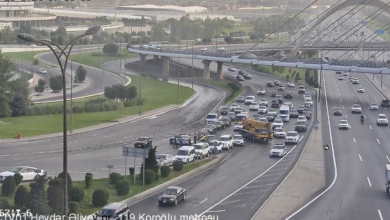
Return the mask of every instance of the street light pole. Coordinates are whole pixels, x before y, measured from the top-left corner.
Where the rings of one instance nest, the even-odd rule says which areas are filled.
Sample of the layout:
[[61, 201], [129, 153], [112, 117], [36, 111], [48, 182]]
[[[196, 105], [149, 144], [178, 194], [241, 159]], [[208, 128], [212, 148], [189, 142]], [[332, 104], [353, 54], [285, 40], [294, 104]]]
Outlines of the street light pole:
[[[34, 43], [39, 43], [44, 45], [48, 47], [52, 51], [55, 56], [60, 67], [61, 72], [62, 76], [63, 96], [63, 172], [64, 176], [63, 187], [63, 216], [67, 218], [68, 208], [68, 181], [67, 146], [67, 105], [66, 100], [67, 102], [66, 85], [66, 68], [70, 53], [75, 43], [80, 39], [88, 35], [92, 35], [100, 31], [101, 26], [93, 26], [88, 29], [85, 33], [72, 39], [63, 49], [56, 44], [47, 40], [39, 40], [33, 36], [28, 34], [23, 33], [19, 33], [17, 36], [18, 38], [27, 42]], [[61, 51], [59, 56], [52, 46], [53, 45]], [[62, 54], [66, 57], [63, 65], [60, 58]], [[67, 53], [64, 53], [69, 45], [70, 47]]]
[[70, 133], [74, 132], [73, 131], [72, 126], [73, 128], [73, 106], [74, 108], [73, 99], [73, 83], [74, 79], [73, 72], [73, 62], [77, 62], [77, 60], [71, 60], [71, 82], [70, 95], [71, 109], [70, 128]]

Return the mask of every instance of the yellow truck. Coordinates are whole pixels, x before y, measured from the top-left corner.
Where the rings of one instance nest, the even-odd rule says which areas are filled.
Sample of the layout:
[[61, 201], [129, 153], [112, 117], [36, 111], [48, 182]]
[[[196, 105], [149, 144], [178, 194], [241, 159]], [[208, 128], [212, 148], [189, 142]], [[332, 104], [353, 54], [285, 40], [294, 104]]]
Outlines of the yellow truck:
[[273, 131], [270, 123], [269, 122], [265, 122], [259, 121], [255, 119], [249, 118], [242, 120], [243, 124], [243, 128], [239, 131], [240, 133], [244, 138], [254, 140], [252, 141], [267, 142], [273, 139]]

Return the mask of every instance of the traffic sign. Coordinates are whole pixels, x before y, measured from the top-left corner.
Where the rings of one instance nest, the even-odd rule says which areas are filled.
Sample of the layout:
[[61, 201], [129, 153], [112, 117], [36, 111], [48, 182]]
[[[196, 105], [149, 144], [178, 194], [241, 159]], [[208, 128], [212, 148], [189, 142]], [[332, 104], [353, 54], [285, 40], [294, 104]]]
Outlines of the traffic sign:
[[378, 30], [374, 33], [379, 34], [384, 34], [384, 30]]
[[316, 130], [318, 130], [319, 126], [318, 128], [318, 125], [315, 125], [314, 128]]
[[369, 23], [365, 20], [364, 20], [360, 23], [362, 24], [364, 24], [362, 25]]
[[329, 150], [329, 146], [327, 145], [324, 146], [325, 151], [328, 150]]

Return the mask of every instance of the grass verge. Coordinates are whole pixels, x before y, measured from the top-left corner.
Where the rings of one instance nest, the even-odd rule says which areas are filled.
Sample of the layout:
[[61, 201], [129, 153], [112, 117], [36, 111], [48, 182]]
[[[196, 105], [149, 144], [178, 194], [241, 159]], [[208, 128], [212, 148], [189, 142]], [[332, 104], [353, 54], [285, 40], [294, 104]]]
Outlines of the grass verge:
[[[226, 91], [226, 98], [224, 103], [223, 104], [229, 103], [230, 101], [235, 99], [238, 95], [242, 93], [243, 89], [242, 85], [231, 80], [229, 80], [223, 79], [225, 80], [212, 80], [202, 81], [202, 83], [203, 83], [220, 88]], [[239, 90], [237, 91], [233, 94], [233, 89], [229, 86], [228, 87], [228, 83], [232, 83], [233, 82], [239, 85]], [[233, 95], [231, 96], [232, 93]]]
[[26, 49], [26, 51], [24, 52], [16, 52], [2, 53], [3, 56], [11, 58], [25, 60], [29, 60], [33, 61], [35, 55], [45, 53], [49, 51], [47, 50], [48, 51], [43, 50], [39, 51], [34, 51], [30, 49]]
[[[109, 199], [108, 203], [122, 201], [150, 189], [154, 187], [162, 184], [179, 176], [189, 172], [210, 162], [215, 158], [209, 158], [197, 162], [184, 165], [182, 171], [176, 171], [172, 170], [169, 176], [164, 178], [160, 177], [160, 179], [152, 183], [153, 184], [143, 186], [142, 181], [138, 180], [136, 184], [134, 184], [132, 175], [127, 177], [130, 184], [130, 191], [129, 195], [122, 196], [118, 196], [116, 192], [115, 187], [109, 184], [109, 178], [95, 179], [92, 181], [92, 185], [89, 189], [85, 189], [85, 181], [73, 181], [73, 186], [78, 186], [84, 188], [84, 199], [80, 203], [80, 207], [78, 212], [82, 214], [87, 215], [94, 213], [101, 209], [103, 207], [93, 207], [92, 202], [92, 196], [93, 192], [97, 189], [106, 189], [109, 194]], [[4, 197], [0, 194], [0, 199], [3, 198], [7, 199], [12, 206], [13, 204], [13, 197]]]
[[89, 66], [101, 69], [102, 68], [102, 64], [110, 61], [129, 58], [134, 58], [139, 56], [138, 54], [130, 53], [123, 48], [122, 49], [122, 55], [114, 56], [92, 56], [93, 53], [98, 53], [96, 52], [88, 52], [84, 53], [72, 54], [69, 59], [76, 60], [77, 60], [77, 63], [83, 64]]

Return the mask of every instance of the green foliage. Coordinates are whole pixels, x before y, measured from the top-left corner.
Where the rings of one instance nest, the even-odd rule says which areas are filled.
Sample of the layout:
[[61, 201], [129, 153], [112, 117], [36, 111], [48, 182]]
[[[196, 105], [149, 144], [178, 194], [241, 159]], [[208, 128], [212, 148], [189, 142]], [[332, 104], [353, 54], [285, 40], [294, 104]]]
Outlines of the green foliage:
[[133, 176], [135, 172], [135, 168], [134, 167], [130, 167], [129, 170], [130, 175]]
[[0, 198], [0, 209], [10, 209], [11, 207], [7, 199], [3, 198]]
[[62, 90], [63, 88], [63, 81], [62, 83], [63, 79], [62, 76], [54, 76], [49, 78], [50, 87], [53, 91], [54, 92], [58, 92]]
[[145, 184], [149, 185], [150, 184], [155, 180], [156, 173], [154, 171], [150, 169], [146, 169], [145, 172]]
[[38, 84], [38, 85], [34, 87], [35, 92], [39, 93], [37, 94], [43, 93], [46, 87], [46, 81], [42, 79], [39, 79]]
[[301, 80], [299, 73], [298, 71], [295, 75], [295, 77], [294, 81], [299, 82], [297, 81]]
[[123, 179], [119, 181], [115, 184], [115, 188], [118, 196], [126, 195], [128, 194], [130, 190], [130, 186], [129, 182]]
[[158, 164], [158, 162], [156, 158], [157, 146], [150, 148], [149, 151], [148, 158], [145, 159], [145, 167], [147, 171], [149, 169], [152, 170], [156, 173], [157, 173], [159, 169]]
[[47, 188], [47, 192], [48, 204], [51, 208], [53, 213], [57, 213], [61, 212], [63, 205], [63, 194], [62, 179], [58, 177], [55, 178], [50, 180], [49, 181], [49, 187]]
[[23, 185], [20, 185], [17, 189], [15, 193], [14, 199], [14, 203], [17, 208], [21, 209], [25, 208], [27, 203], [29, 192], [27, 188]]
[[77, 80], [77, 82], [84, 82], [85, 80], [87, 71], [86, 71], [82, 65], [81, 65], [77, 68], [76, 73], [75, 80]]
[[76, 214], [80, 212], [78, 211], [80, 206], [80, 204], [78, 202], [74, 201], [69, 201], [68, 203], [69, 213], [72, 214]]
[[93, 174], [91, 173], [86, 173], [85, 178], [85, 186], [88, 190], [92, 185], [93, 179]]
[[38, 65], [39, 63], [39, 61], [36, 57], [33, 61], [34, 66], [35, 65]]
[[174, 171], [181, 171], [182, 170], [184, 165], [183, 164], [181, 161], [176, 161], [173, 163], [173, 167]]
[[286, 78], [288, 81], [290, 79], [290, 75], [286, 75], [285, 79]]
[[23, 178], [23, 176], [18, 173], [14, 174], [13, 178], [14, 178], [16, 186], [17, 186], [22, 182]]
[[110, 172], [109, 181], [110, 184], [115, 186], [117, 183], [118, 182], [123, 179], [122, 175], [118, 174], [120, 173], [113, 172], [111, 174]]
[[114, 85], [105, 87], [104, 92], [104, 96], [109, 99], [113, 99], [130, 100], [135, 99], [133, 98], [137, 97], [137, 91], [135, 87], [134, 86], [130, 86], [128, 87], [121, 84], [118, 84]]
[[108, 202], [109, 196], [109, 192], [108, 194], [107, 190], [101, 189], [97, 189], [93, 192], [92, 199], [92, 203], [94, 207], [101, 207], [107, 204]]
[[83, 200], [84, 196], [84, 192], [83, 188], [75, 186], [74, 186], [69, 189], [69, 197], [70, 201], [74, 201], [79, 202]]
[[30, 209], [31, 213], [39, 214], [42, 215], [46, 215], [50, 213], [50, 209], [47, 204], [47, 194], [45, 190], [45, 186], [46, 180], [42, 177], [38, 177], [35, 182], [31, 183], [30, 184], [30, 190], [27, 201], [26, 208]]
[[240, 87], [241, 86], [237, 83], [235, 82], [231, 82], [227, 84], [232, 90], [232, 93], [224, 100], [227, 101], [225, 100], [230, 100], [231, 98], [235, 96], [235, 94], [239, 91]]
[[157, 173], [156, 172], [154, 181], [158, 181], [160, 177], [160, 175], [161, 174]]
[[162, 166], [161, 166], [160, 170], [161, 174], [161, 178], [162, 177], [164, 178], [169, 176], [171, 171], [170, 167], [168, 166], [164, 166], [166, 165]]
[[106, 54], [118, 54], [119, 50], [119, 45], [115, 43], [107, 43], [109, 44], [105, 44], [103, 48], [103, 52]]
[[[68, 172], [67, 177], [68, 189], [70, 189], [73, 185], [71, 177], [69, 173]], [[64, 180], [64, 176], [65, 177], [63, 172], [62, 172], [57, 176], [60, 178], [63, 180]]]
[[4, 181], [1, 188], [2, 192], [2, 195], [5, 196], [9, 197], [14, 195], [16, 189], [16, 185], [15, 180], [13, 177], [14, 176], [8, 176]]

